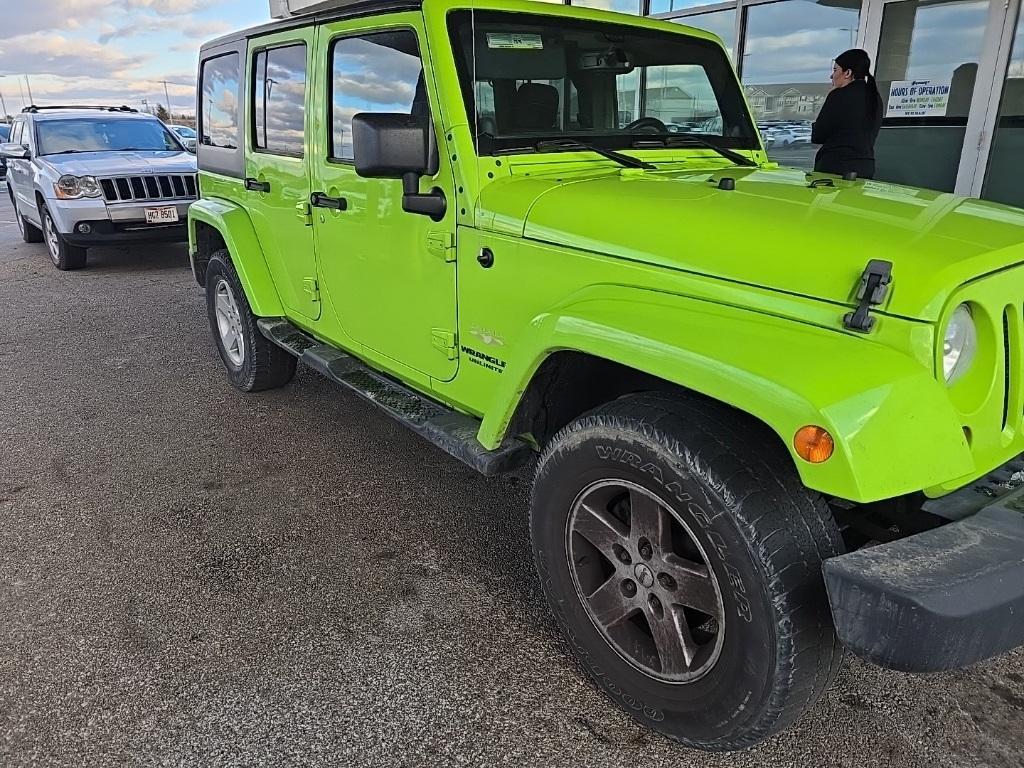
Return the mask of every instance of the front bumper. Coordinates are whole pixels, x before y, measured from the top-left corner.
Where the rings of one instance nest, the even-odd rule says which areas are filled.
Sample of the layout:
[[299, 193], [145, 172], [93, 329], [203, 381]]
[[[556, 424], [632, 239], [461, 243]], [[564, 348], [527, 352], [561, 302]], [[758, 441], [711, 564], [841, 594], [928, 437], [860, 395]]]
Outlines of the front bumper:
[[87, 234], [76, 230], [63, 236], [69, 244], [80, 247], [88, 247], [106, 245], [114, 245], [137, 242], [183, 242], [188, 240], [187, 222], [168, 225], [147, 225], [143, 222], [137, 222], [124, 224], [107, 221], [81, 222], [89, 225], [91, 231]]
[[[937, 672], [961, 668], [1024, 645], [1024, 486], [1007, 482], [1001, 495], [986, 488], [987, 505], [969, 517], [908, 538], [854, 552], [824, 562], [824, 574], [837, 633], [842, 643], [857, 655], [879, 666], [905, 672]], [[963, 494], [975, 493], [970, 487]]]
[[[85, 247], [133, 242], [156, 241], [184, 241], [188, 239], [187, 227], [188, 209], [193, 200], [154, 201], [143, 203], [107, 203], [100, 198], [65, 201], [59, 200], [48, 200], [47, 205], [59, 231], [66, 241], [75, 246]], [[171, 225], [146, 225], [146, 208], [158, 208], [173, 207], [177, 210], [179, 222]], [[89, 233], [79, 231], [80, 225], [88, 225]]]

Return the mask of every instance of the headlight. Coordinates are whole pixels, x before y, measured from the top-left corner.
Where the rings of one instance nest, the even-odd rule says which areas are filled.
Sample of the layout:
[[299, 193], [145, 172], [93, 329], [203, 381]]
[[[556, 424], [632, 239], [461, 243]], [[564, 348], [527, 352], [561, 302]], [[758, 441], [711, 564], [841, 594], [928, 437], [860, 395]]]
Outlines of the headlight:
[[84, 197], [94, 198], [101, 196], [102, 192], [96, 179], [92, 176], [84, 176], [80, 177], [69, 175], [65, 175], [60, 178], [54, 186], [57, 197], [61, 199], [78, 199]]
[[966, 374], [973, 362], [977, 349], [977, 329], [968, 304], [961, 304], [954, 312], [945, 330], [943, 352], [943, 364], [944, 374], [947, 385], [952, 385]]

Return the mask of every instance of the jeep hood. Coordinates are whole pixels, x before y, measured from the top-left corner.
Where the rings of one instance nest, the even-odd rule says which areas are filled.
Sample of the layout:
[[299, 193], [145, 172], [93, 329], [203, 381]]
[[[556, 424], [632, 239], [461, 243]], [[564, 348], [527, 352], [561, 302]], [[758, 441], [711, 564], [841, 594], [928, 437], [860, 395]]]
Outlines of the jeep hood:
[[[550, 164], [542, 171], [515, 169], [512, 175], [487, 187], [481, 195], [481, 225], [531, 239], [852, 306], [856, 287], [869, 259], [893, 262], [893, 286], [883, 312], [923, 320], [936, 321], [950, 292], [973, 278], [1024, 262], [1024, 211], [962, 197], [878, 182], [834, 182], [834, 186], [810, 187], [804, 172], [787, 169], [744, 169], [638, 172], [631, 169], [550, 173]], [[718, 182], [725, 176], [735, 179], [734, 190], [719, 189]]]
[[143, 151], [141, 152], [93, 152], [78, 154], [56, 155], [45, 155], [40, 158], [48, 164], [59, 174], [67, 174], [79, 176], [90, 175], [100, 177], [108, 177], [122, 175], [134, 175], [180, 173], [196, 173], [196, 157], [187, 151]]

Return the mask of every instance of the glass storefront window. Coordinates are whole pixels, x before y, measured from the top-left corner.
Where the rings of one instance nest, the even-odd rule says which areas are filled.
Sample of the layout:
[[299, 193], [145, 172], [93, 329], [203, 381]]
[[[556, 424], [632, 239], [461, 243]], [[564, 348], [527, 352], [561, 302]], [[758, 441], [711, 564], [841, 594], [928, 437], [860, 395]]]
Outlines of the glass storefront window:
[[671, 13], [669, 12], [686, 10], [715, 2], [717, 0], [650, 0], [649, 13], [654, 14]]
[[722, 39], [731, 58], [735, 57], [736, 10], [731, 8], [722, 10], [698, 14], [672, 19], [673, 22], [690, 26], [711, 32]]
[[1021, 173], [1024, 169], [1024, 14], [1018, 22], [1006, 79], [1004, 84], [985, 183], [982, 194], [983, 198], [1024, 208], [1024, 189], [1020, 184]]
[[820, 2], [805, 0], [785, 0], [781, 2], [748, 7], [742, 70], [744, 87], [765, 141], [770, 159], [783, 165], [811, 170], [817, 149], [810, 143], [811, 127], [831, 88], [830, 76], [833, 57], [855, 45], [859, 20], [860, 0], [824, 0]]
[[572, 0], [571, 5], [632, 14], [639, 14], [643, 13], [642, 6], [642, 0]]
[[888, 110], [876, 147], [877, 177], [883, 180], [916, 185], [942, 191], [952, 191], [955, 187], [989, 12], [989, 0], [903, 0], [886, 4], [883, 15], [877, 60], [876, 75], [883, 101], [888, 105], [892, 83], [929, 80], [934, 84], [950, 86], [948, 102], [943, 110], [915, 116], [896, 116]]

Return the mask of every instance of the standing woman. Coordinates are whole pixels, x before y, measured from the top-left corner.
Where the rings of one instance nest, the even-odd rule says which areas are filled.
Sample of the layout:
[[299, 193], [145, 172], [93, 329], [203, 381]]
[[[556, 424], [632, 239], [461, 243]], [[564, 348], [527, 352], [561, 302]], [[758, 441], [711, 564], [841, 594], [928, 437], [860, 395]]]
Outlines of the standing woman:
[[831, 78], [833, 86], [812, 128], [812, 142], [821, 146], [815, 161], [815, 171], [840, 175], [856, 173], [858, 178], [873, 179], [875, 171], [874, 147], [882, 122], [883, 104], [874, 78], [870, 72], [871, 60], [866, 51], [852, 48], [835, 58]]

